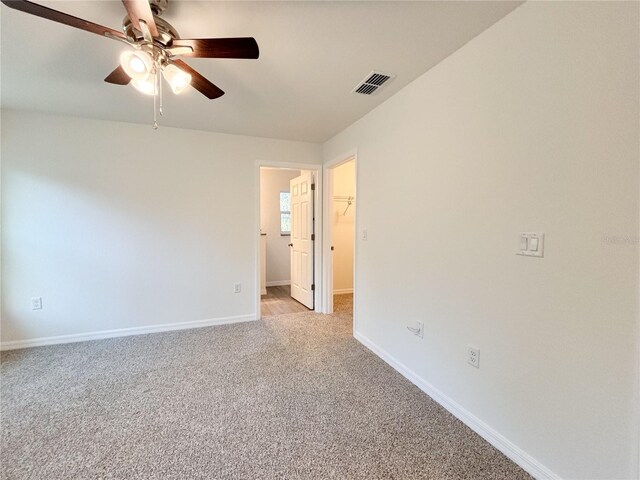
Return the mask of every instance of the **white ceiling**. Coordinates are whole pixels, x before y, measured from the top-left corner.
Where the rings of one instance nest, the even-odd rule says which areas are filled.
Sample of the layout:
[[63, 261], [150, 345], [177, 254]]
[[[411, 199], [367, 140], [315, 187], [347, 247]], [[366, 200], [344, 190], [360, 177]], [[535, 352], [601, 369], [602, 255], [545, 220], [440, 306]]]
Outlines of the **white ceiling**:
[[[243, 36], [255, 36], [260, 48], [259, 60], [186, 59], [195, 68], [227, 93], [217, 100], [208, 100], [193, 88], [177, 97], [165, 90], [165, 116], [160, 120], [161, 125], [246, 135], [318, 142], [325, 141], [352, 123], [517, 7], [521, 2], [500, 1], [390, 2], [303, 1], [295, 2], [227, 2], [171, 0], [163, 17], [175, 26], [182, 38]], [[119, 54], [126, 46], [118, 42], [1, 6], [2, 69], [1, 98], [3, 108], [21, 109], [92, 118], [151, 124], [153, 112], [152, 100], [132, 88], [107, 84], [102, 79], [117, 66]], [[120, 1], [35, 1], [53, 8], [119, 30], [124, 11]], [[381, 91], [370, 97], [351, 93], [352, 88], [373, 69], [396, 75]]]

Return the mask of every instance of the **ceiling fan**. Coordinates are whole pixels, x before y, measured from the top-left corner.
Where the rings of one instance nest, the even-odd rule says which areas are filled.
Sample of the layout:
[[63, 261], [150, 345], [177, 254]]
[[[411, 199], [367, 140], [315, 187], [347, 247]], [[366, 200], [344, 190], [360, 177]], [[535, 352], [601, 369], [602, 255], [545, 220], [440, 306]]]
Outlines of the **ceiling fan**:
[[121, 54], [119, 66], [104, 79], [108, 83], [123, 85], [131, 84], [140, 91], [155, 96], [162, 91], [161, 76], [165, 79], [174, 93], [180, 93], [190, 84], [209, 99], [217, 98], [225, 94], [222, 90], [177, 57], [257, 59], [259, 55], [259, 47], [253, 37], [227, 38], [181, 39], [175, 28], [160, 17], [168, 5], [168, 0], [122, 0], [126, 13], [122, 23], [122, 32], [84, 20], [26, 0], [1, 0], [7, 7], [123, 42], [131, 47]]

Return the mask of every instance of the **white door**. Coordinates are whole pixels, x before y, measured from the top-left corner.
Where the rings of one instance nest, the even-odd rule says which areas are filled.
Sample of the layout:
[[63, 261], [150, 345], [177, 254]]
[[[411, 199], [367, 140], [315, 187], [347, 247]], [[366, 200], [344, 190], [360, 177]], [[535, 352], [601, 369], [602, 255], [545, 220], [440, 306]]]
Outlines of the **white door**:
[[314, 309], [314, 292], [312, 288], [313, 280], [313, 202], [312, 177], [310, 172], [290, 180], [291, 234], [290, 252], [291, 260], [291, 297], [311, 309]]

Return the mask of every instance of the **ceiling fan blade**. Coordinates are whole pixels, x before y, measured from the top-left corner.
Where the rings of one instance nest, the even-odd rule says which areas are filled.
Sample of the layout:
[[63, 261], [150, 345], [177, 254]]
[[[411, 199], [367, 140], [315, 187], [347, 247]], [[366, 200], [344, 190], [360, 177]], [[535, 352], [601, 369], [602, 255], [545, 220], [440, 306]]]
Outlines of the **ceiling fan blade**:
[[144, 32], [143, 28], [140, 27], [140, 20], [144, 21], [149, 28], [152, 37], [157, 37], [158, 33], [156, 25], [150, 5], [148, 0], [121, 0], [134, 27], [139, 31]]
[[120, 65], [115, 70], [110, 73], [104, 80], [106, 82], [119, 85], [128, 85], [131, 80], [130, 76], [129, 76]]
[[255, 39], [251, 37], [241, 37], [239, 38], [199, 39], [174, 39], [170, 48], [181, 47], [190, 47], [194, 51], [181, 55], [189, 57], [212, 58], [258, 59], [259, 55], [259, 48]]
[[116, 30], [75, 17], [47, 7], [24, 0], [0, 0], [6, 5], [11, 8], [46, 19], [100, 35], [104, 36], [108, 34], [119, 39], [126, 40], [124, 34]]
[[191, 85], [194, 88], [210, 99], [214, 99], [224, 95], [224, 91], [212, 83], [183, 61], [179, 60], [171, 60], [175, 65], [192, 76]]

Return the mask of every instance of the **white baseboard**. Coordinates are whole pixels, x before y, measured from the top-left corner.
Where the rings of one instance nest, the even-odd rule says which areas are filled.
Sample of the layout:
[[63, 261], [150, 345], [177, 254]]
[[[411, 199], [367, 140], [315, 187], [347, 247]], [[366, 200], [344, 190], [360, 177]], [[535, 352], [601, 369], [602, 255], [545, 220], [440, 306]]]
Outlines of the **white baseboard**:
[[435, 387], [392, 356], [363, 335], [356, 331], [353, 336], [375, 354], [382, 359], [425, 393], [473, 430], [506, 456], [534, 477], [538, 479], [560, 480], [560, 477], [513, 443]]
[[334, 295], [347, 294], [353, 293], [353, 288], [349, 288], [347, 289], [334, 289], [333, 292]]
[[254, 314], [242, 315], [175, 323], [108, 330], [94, 332], [38, 338], [23, 340], [0, 342], [0, 351], [35, 347], [49, 345], [71, 343], [110, 338], [163, 332], [197, 328], [251, 321], [255, 321], [258, 317]]
[[291, 284], [290, 280], [279, 280], [275, 281], [267, 281], [266, 284], [267, 287], [278, 286], [286, 286]]

